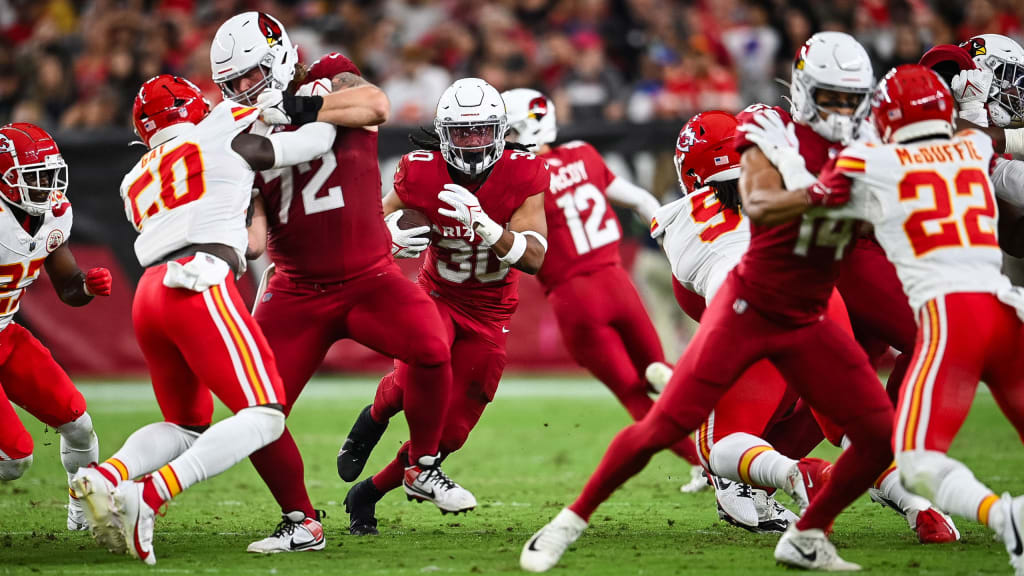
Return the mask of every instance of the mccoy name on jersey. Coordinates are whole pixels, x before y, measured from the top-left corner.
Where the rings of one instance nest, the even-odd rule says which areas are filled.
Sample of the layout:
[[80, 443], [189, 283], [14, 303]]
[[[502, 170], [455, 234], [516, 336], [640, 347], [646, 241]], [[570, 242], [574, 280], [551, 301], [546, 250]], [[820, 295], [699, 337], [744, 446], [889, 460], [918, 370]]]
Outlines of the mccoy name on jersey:
[[[439, 152], [421, 150], [406, 154], [401, 160], [395, 174], [395, 193], [407, 207], [421, 211], [431, 220], [434, 237], [418, 279], [435, 297], [439, 297], [465, 311], [496, 320], [506, 318], [513, 313], [518, 303], [517, 285], [520, 272], [499, 260], [491, 249], [481, 244], [481, 239], [458, 221], [440, 215], [437, 209], [448, 206], [436, 198], [445, 184], [453, 183], [447, 164]], [[545, 163], [534, 154], [506, 149], [485, 180], [474, 192], [480, 200], [481, 207], [496, 223], [506, 226], [514, 213], [528, 197], [547, 192], [551, 179]]]
[[250, 203], [254, 174], [247, 162], [230, 147], [234, 137], [258, 120], [259, 110], [225, 101], [215, 107], [206, 118], [183, 134], [147, 152], [122, 181], [121, 192], [127, 217], [140, 234], [135, 243], [135, 251], [140, 264], [145, 267], [158, 263], [161, 258], [188, 245], [210, 243], [224, 244], [234, 249], [243, 268], [248, 239], [245, 216]]

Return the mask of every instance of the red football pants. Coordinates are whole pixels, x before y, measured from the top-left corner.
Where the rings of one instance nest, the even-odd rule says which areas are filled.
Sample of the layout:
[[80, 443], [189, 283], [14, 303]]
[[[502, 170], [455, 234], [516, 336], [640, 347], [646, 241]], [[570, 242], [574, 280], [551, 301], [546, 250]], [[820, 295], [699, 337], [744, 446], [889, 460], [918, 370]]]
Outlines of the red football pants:
[[[133, 321], [138, 342], [149, 367], [156, 399], [166, 421], [182, 426], [205, 426], [210, 424], [213, 411], [212, 391], [233, 413], [251, 406], [287, 403], [273, 354], [259, 327], [248, 313], [238, 293], [233, 274], [229, 272], [223, 282], [200, 293], [181, 288], [168, 288], [162, 284], [167, 265], [147, 268], [139, 282], [133, 304]], [[186, 263], [190, 258], [179, 260]]]
[[56, 363], [51, 354], [29, 331], [19, 324], [12, 323], [0, 333], [0, 459], [21, 459], [33, 453], [33, 440], [19, 419], [11, 403], [18, 405], [47, 425], [55, 428], [77, 419], [86, 411], [86, 402], [62, 368]]
[[[451, 384], [450, 352], [441, 318], [434, 303], [424, 291], [404, 276], [396, 264], [389, 262], [353, 280], [323, 288], [295, 281], [278, 273], [272, 278], [262, 302], [258, 304], [255, 315], [278, 359], [288, 401], [284, 409], [288, 413], [332, 344], [348, 337], [384, 355], [402, 360], [410, 383], [409, 391], [404, 400], [415, 454], [435, 454], [438, 450]], [[315, 515], [304, 484], [303, 462], [293, 438], [287, 429], [280, 439], [253, 454], [250, 459], [284, 511], [303, 510], [309, 516]]]
[[[648, 385], [645, 375], [646, 367], [652, 363], [665, 361], [663, 350], [656, 331], [628, 274], [620, 265], [604, 267], [586, 274], [574, 276], [555, 286], [548, 292], [547, 297], [556, 316], [565, 345], [575, 361], [590, 372], [609, 388], [634, 420], [640, 420], [655, 403], [648, 395]], [[698, 464], [692, 440], [685, 439], [675, 451], [693, 464]]]
[[1024, 440], [1024, 327], [1013, 308], [1000, 302], [995, 295], [980, 293], [955, 293], [929, 301], [919, 311], [920, 329], [910, 370], [902, 388], [893, 442], [895, 451], [928, 450], [946, 452], [968, 415], [979, 380], [985, 380], [1001, 410]]

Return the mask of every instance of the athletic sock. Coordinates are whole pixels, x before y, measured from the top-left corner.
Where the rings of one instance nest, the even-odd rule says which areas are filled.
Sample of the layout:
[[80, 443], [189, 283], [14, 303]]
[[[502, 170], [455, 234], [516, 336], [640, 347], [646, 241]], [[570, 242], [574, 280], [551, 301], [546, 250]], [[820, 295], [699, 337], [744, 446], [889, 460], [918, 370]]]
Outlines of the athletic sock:
[[114, 455], [98, 465], [98, 470], [115, 486], [121, 482], [142, 476], [154, 471], [185, 452], [200, 437], [198, 433], [167, 422], [158, 422], [143, 427], [132, 434]]
[[315, 518], [315, 512], [307, 491], [304, 480], [304, 464], [300, 453], [290, 431], [286, 428], [281, 437], [277, 440], [250, 455], [250, 461], [265, 483], [283, 512], [301, 511], [308, 517]]
[[397, 362], [398, 368], [383, 377], [378, 385], [370, 413], [373, 420], [379, 424], [386, 424], [391, 418], [402, 410], [404, 399], [404, 392], [396, 377], [397, 370], [405, 365]]
[[949, 514], [976, 521], [986, 525], [1001, 534], [1005, 515], [1002, 507], [996, 505], [999, 499], [989, 488], [976, 479], [972, 472], [960, 462], [952, 461], [956, 463], [942, 477], [934, 495], [934, 502], [938, 508]]
[[895, 464], [892, 464], [875, 483], [875, 488], [879, 490], [884, 498], [896, 505], [899, 510], [905, 515], [913, 511], [921, 511], [931, 508], [931, 503], [927, 499], [909, 492], [901, 483]]
[[98, 461], [99, 451], [98, 440], [93, 430], [91, 418], [89, 414], [85, 412], [75, 420], [58, 427], [57, 430], [60, 435], [60, 450], [61, 460], [67, 474], [69, 482], [78, 469]]
[[711, 452], [712, 471], [716, 474], [732, 480], [755, 486], [760, 486], [780, 488], [784, 487], [790, 470], [797, 461], [782, 455], [763, 439], [747, 433], [733, 433], [714, 443]]
[[403, 407], [408, 425], [410, 437], [410, 461], [416, 462], [420, 456], [437, 455], [447, 412], [452, 380], [451, 364], [447, 362], [443, 364], [431, 366], [410, 364], [400, 365], [396, 372], [396, 379], [400, 377], [405, 384]]
[[408, 442], [401, 447], [397, 456], [387, 465], [382, 470], [372, 477], [372, 485], [381, 493], [386, 493], [401, 486], [403, 482], [405, 470], [409, 465], [408, 451], [410, 447]]

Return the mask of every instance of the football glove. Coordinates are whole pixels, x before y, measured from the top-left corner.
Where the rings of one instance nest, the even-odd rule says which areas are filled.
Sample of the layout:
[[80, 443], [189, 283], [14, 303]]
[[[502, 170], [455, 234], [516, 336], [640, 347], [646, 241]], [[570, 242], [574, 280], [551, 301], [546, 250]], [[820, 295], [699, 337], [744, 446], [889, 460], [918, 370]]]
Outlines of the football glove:
[[828, 207], [837, 207], [845, 204], [850, 201], [852, 184], [850, 178], [837, 169], [834, 160], [821, 173], [818, 180], [807, 188], [807, 195], [809, 203], [813, 206]]
[[752, 116], [753, 122], [744, 123], [738, 129], [745, 133], [747, 140], [759, 147], [766, 157], [776, 168], [782, 177], [786, 189], [791, 190], [806, 188], [812, 185], [817, 179], [807, 171], [803, 158], [799, 152], [799, 141], [795, 133], [795, 123], [785, 124], [779, 114], [773, 110], [767, 110]]
[[492, 220], [483, 210], [476, 195], [460, 185], [450, 183], [445, 185], [443, 190], [438, 195], [438, 199], [449, 205], [452, 209], [438, 208], [438, 214], [457, 220], [470, 230], [470, 242], [474, 239], [475, 235], [479, 234], [484, 245], [489, 247], [496, 243], [501, 237], [504, 231], [503, 227]]
[[273, 89], [266, 89], [257, 97], [257, 107], [261, 109], [260, 119], [267, 124], [274, 125], [286, 124], [295, 125], [301, 125], [316, 121], [319, 111], [323, 105], [323, 96], [297, 96], [285, 91]]
[[951, 79], [951, 90], [961, 112], [983, 109], [989, 97], [993, 81], [993, 75], [991, 71], [983, 69], [976, 69], [972, 70], [963, 70]]
[[392, 241], [391, 254], [397, 258], [402, 259], [416, 259], [430, 246], [430, 239], [426, 235], [432, 229], [428, 226], [421, 226], [408, 229], [402, 229], [397, 226], [402, 214], [402, 210], [398, 210], [387, 215], [384, 220], [391, 235]]
[[101, 267], [90, 269], [86, 274], [84, 280], [85, 292], [91, 296], [108, 296], [111, 294], [112, 282], [112, 276], [109, 270]]

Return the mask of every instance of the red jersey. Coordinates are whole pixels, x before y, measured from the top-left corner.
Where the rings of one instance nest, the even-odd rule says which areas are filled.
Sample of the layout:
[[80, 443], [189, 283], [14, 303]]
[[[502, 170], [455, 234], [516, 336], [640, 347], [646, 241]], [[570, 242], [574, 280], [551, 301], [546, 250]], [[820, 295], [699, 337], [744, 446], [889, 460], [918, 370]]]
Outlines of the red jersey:
[[[797, 219], [777, 226], [761, 226], [751, 222], [751, 237], [749, 247], [734, 271], [745, 289], [743, 297], [762, 314], [785, 322], [804, 323], [818, 320], [825, 314], [839, 271], [839, 264], [853, 242], [857, 224], [852, 220], [836, 220], [805, 215]], [[818, 174], [843, 146], [830, 142], [807, 126], [797, 123], [795, 129], [800, 151], [810, 172]], [[740, 126], [752, 120], [753, 115], [766, 108], [755, 104], [737, 116]], [[744, 132], [736, 130], [736, 148], [741, 153], [753, 144], [746, 139]], [[774, 107], [786, 124], [794, 123], [789, 114], [780, 108]]]
[[[301, 281], [324, 283], [346, 281], [392, 261], [389, 236], [383, 220], [381, 185], [377, 151], [377, 132], [359, 128], [338, 128], [332, 152], [305, 164], [262, 172], [255, 183], [266, 203], [269, 230], [268, 253], [280, 273]], [[310, 70], [309, 81], [328, 78], [343, 72], [360, 73], [351, 61], [339, 54], [331, 54], [315, 63]]]
[[[482, 245], [479, 235], [471, 235], [471, 231], [456, 220], [440, 215], [438, 208], [451, 208], [436, 197], [445, 184], [453, 183], [446, 163], [440, 152], [419, 150], [403, 156], [396, 171], [394, 183], [396, 194], [406, 207], [423, 212], [431, 220], [434, 237], [419, 275], [419, 282], [433, 295], [463, 311], [484, 319], [503, 320], [513, 313], [518, 303], [517, 289], [520, 272], [499, 260], [491, 249]], [[486, 179], [474, 192], [479, 199], [483, 211], [498, 224], [506, 227], [513, 214], [529, 196], [546, 192], [550, 178], [544, 162], [531, 153], [505, 150]]]
[[549, 192], [545, 195], [545, 209], [548, 228], [548, 247], [543, 265], [537, 276], [547, 291], [567, 279], [606, 266], [619, 264], [619, 241], [622, 235], [620, 224], [613, 210], [607, 204], [606, 189], [615, 178], [597, 151], [590, 145], [581, 141], [573, 141], [553, 149], [541, 157], [546, 161], [551, 175]]

